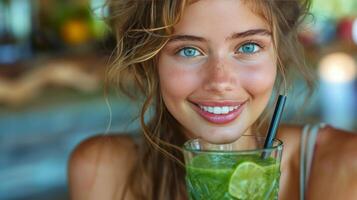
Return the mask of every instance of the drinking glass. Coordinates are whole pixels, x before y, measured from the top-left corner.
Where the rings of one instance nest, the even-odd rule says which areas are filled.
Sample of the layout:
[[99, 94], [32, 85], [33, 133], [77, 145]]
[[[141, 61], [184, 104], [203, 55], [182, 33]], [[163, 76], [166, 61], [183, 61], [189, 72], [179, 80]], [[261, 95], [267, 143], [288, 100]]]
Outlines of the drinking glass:
[[277, 199], [278, 195], [280, 175], [280, 166], [283, 148], [283, 142], [275, 138], [271, 148], [263, 148], [265, 137], [261, 137], [253, 135], [245, 135], [235, 142], [227, 144], [213, 144], [206, 142], [201, 139], [193, 139], [186, 142], [183, 147], [186, 171], [186, 182], [188, 194], [190, 200], [270, 200]]

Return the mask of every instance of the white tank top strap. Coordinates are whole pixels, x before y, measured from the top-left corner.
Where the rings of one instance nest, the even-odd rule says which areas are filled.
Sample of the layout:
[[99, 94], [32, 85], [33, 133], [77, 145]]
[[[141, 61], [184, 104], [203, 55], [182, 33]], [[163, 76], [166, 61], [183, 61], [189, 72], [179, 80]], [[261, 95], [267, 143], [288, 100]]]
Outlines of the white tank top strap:
[[300, 200], [304, 200], [309, 177], [312, 164], [315, 146], [318, 134], [320, 129], [326, 126], [326, 124], [324, 123], [319, 123], [317, 124], [308, 124], [304, 126], [301, 137], [300, 156]]

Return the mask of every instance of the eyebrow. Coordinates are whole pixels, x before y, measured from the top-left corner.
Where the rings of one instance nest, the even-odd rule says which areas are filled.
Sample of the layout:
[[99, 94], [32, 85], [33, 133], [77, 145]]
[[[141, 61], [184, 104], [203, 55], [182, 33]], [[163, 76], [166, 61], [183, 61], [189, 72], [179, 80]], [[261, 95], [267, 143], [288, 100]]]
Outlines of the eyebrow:
[[180, 41], [194, 41], [203, 42], [208, 41], [205, 38], [197, 36], [189, 35], [175, 35], [171, 37], [169, 41], [169, 42]]
[[271, 32], [266, 29], [251, 29], [253, 30], [248, 30], [243, 32], [233, 33], [230, 37], [226, 38], [226, 40], [230, 40], [234, 39], [247, 37], [255, 35], [264, 35], [271, 36], [272, 34]]
[[[227, 40], [231, 40], [239, 38], [243, 38], [255, 35], [266, 35], [271, 36], [271, 32], [265, 29], [252, 29], [242, 32], [234, 33], [230, 36], [225, 39]], [[191, 41], [206, 42], [207, 40], [205, 38], [197, 36], [191, 35], [174, 35], [170, 38], [169, 42], [180, 41]]]

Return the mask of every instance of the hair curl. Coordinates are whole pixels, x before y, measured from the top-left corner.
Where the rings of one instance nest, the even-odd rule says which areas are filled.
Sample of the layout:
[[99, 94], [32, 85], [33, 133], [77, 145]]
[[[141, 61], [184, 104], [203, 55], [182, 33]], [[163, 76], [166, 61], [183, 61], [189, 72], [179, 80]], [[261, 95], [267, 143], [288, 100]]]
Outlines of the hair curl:
[[[118, 86], [121, 91], [131, 97], [143, 100], [140, 116], [140, 120], [143, 134], [145, 139], [139, 149], [138, 162], [127, 180], [126, 191], [131, 193], [135, 199], [156, 200], [172, 199], [178, 197], [184, 198], [185, 193], [184, 178], [185, 173], [182, 164], [182, 156], [180, 149], [186, 138], [180, 132], [181, 126], [167, 110], [161, 97], [158, 74], [156, 66], [156, 57], [160, 51], [167, 43], [174, 31], [174, 26], [180, 19], [186, 6], [193, 1], [181, 0], [160, 1], [154, 0], [109, 0], [107, 3], [110, 9], [109, 23], [116, 38], [117, 42], [114, 61], [107, 73], [108, 84]], [[302, 21], [308, 13], [310, 5], [310, 0], [242, 0], [255, 12], [265, 19], [272, 31], [274, 46], [278, 59], [278, 77], [275, 85], [277, 90], [285, 92], [291, 85], [291, 71], [298, 72], [304, 77], [311, 89], [313, 84], [312, 78], [304, 62], [304, 58], [298, 39], [298, 30]], [[146, 114], [152, 107], [154, 112], [150, 120], [145, 119]], [[264, 114], [258, 121], [264, 122], [268, 115]]]

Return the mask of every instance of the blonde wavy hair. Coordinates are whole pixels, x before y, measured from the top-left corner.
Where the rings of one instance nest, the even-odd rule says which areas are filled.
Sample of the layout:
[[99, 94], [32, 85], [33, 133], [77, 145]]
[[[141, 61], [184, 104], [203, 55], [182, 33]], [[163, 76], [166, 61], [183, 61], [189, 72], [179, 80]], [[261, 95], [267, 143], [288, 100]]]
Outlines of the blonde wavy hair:
[[[156, 67], [157, 55], [169, 40], [174, 31], [174, 27], [179, 21], [186, 6], [198, 0], [109, 0], [107, 4], [110, 10], [109, 23], [116, 38], [117, 42], [113, 63], [107, 73], [107, 80], [109, 85], [117, 86], [120, 91], [142, 103], [140, 115], [141, 131], [145, 139], [139, 147], [137, 163], [129, 175], [122, 200], [125, 196], [125, 192], [130, 192], [136, 200], [148, 200], [187, 199], [184, 179], [185, 173], [181, 151], [181, 147], [186, 139], [181, 133], [182, 127], [165, 107], [160, 91], [160, 84]], [[247, 4], [251, 9], [265, 20], [270, 25], [274, 46], [278, 59], [278, 77], [275, 85], [276, 91], [284, 93], [291, 85], [291, 71], [299, 72], [305, 79], [309, 86], [313, 85], [312, 78], [304, 62], [304, 58], [298, 40], [298, 34], [299, 26], [307, 14], [310, 4], [309, 0], [240, 0]], [[258, 129], [266, 120], [269, 112], [265, 111], [255, 125]], [[149, 110], [153, 111], [150, 118], [146, 119]]]

